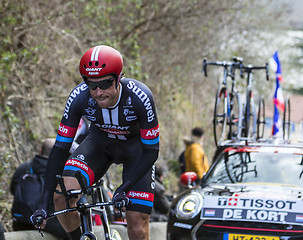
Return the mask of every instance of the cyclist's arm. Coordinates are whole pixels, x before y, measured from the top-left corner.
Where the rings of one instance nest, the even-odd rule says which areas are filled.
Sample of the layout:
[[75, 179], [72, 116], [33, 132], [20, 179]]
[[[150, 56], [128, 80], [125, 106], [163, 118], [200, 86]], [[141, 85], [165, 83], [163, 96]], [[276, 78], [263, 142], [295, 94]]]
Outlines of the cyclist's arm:
[[[50, 154], [46, 170], [44, 190], [41, 202], [40, 207], [47, 210], [50, 199], [55, 189], [57, 184], [56, 179], [56, 175], [61, 175], [64, 169], [65, 163], [70, 155], [69, 151], [76, 133], [81, 116], [81, 110], [80, 106], [81, 102], [81, 94], [87, 89], [86, 84], [83, 88], [83, 84], [79, 84], [71, 93], [67, 101], [65, 109], [68, 109], [68, 112], [65, 111], [60, 123], [55, 143]], [[75, 89], [80, 89], [81, 89], [80, 93], [74, 94]], [[69, 99], [73, 97], [72, 101]]]
[[57, 184], [56, 179], [56, 175], [60, 174], [61, 176], [66, 161], [68, 158], [70, 154], [68, 150], [60, 148], [56, 146], [54, 146], [51, 151], [47, 166], [47, 169], [45, 177], [45, 182], [43, 194], [41, 202], [40, 207], [48, 211], [48, 207], [50, 199], [55, 189]]
[[[141, 157], [137, 159], [137, 163], [135, 165], [136, 167], [137, 168], [133, 169], [132, 174], [130, 174], [130, 178], [126, 180], [124, 191], [127, 193], [131, 188], [134, 185], [151, 169], [153, 165], [156, 161], [158, 157], [158, 152], [160, 151], [153, 149], [144, 149], [142, 157]], [[142, 162], [142, 159], [144, 159], [144, 162]]]
[[135, 184], [151, 169], [153, 165], [156, 161], [158, 157], [159, 149], [159, 125], [154, 101], [153, 96], [150, 90], [147, 86], [139, 82], [135, 82], [132, 84], [137, 85], [138, 83], [138, 88], [142, 91], [142, 95], [145, 96], [144, 100], [134, 97], [136, 107], [136, 111], [138, 115], [140, 129], [140, 133], [141, 141], [143, 149], [143, 154], [137, 157], [135, 164], [136, 168], [132, 169], [132, 173], [128, 176], [131, 176], [125, 181], [129, 183], [126, 185], [126, 192]]

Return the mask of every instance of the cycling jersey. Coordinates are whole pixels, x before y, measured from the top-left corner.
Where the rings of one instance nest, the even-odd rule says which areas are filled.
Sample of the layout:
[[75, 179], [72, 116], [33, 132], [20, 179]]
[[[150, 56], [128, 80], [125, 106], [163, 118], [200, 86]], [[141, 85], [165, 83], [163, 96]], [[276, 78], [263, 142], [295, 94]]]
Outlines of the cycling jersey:
[[[64, 175], [71, 176], [77, 169], [81, 171], [87, 185], [91, 185], [106, 172], [111, 163], [123, 163], [125, 169], [123, 173], [123, 181], [130, 180], [134, 186], [131, 190], [137, 192], [143, 192], [140, 196], [145, 196], [144, 193], [145, 186], [150, 185], [152, 189], [147, 191], [152, 194], [154, 184], [151, 169], [158, 156], [159, 146], [159, 126], [152, 94], [146, 85], [136, 80], [128, 78], [123, 78], [120, 82], [120, 95], [116, 105], [110, 108], [101, 109], [96, 102], [91, 96], [89, 89], [85, 83], [80, 84], [72, 90], [68, 98], [58, 132], [54, 148], [50, 156], [49, 165], [50, 173], [46, 177], [50, 178], [46, 183], [45, 190], [47, 195], [54, 189], [55, 174], [57, 174], [63, 160], [66, 164], [64, 170]], [[70, 148], [75, 136], [82, 115], [92, 122], [87, 139], [85, 139], [70, 157], [68, 162], [65, 154]], [[150, 204], [143, 201], [143, 205], [152, 207], [152, 203], [153, 197], [149, 197]], [[43, 197], [44, 201], [47, 201], [48, 196]], [[145, 184], [139, 182], [141, 178]], [[54, 166], [56, 164], [60, 165], [58, 167]], [[131, 196], [137, 196], [135, 193]]]
[[94, 125], [107, 137], [122, 140], [126, 140], [135, 137], [141, 136], [141, 141], [143, 145], [143, 148], [159, 149], [159, 126], [152, 94], [146, 85], [136, 80], [127, 78], [123, 78], [121, 81], [121, 89], [119, 99], [116, 105], [112, 108], [100, 109], [96, 102], [91, 96], [87, 85], [84, 83], [79, 84], [71, 93], [67, 101], [62, 119], [59, 128], [55, 145], [61, 148], [69, 149], [76, 133], [81, 116], [85, 116]]

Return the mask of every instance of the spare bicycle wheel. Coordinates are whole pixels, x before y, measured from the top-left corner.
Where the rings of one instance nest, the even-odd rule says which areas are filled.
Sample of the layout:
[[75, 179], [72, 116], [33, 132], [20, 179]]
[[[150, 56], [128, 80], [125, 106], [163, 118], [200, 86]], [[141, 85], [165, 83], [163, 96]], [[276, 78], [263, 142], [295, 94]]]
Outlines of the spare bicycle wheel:
[[290, 102], [288, 98], [286, 98], [284, 105], [283, 122], [283, 140], [285, 141], [289, 141], [290, 137], [290, 124], [291, 126], [290, 117]]
[[220, 88], [222, 89], [218, 89], [216, 96], [214, 111], [213, 128], [214, 126], [214, 135], [215, 143], [217, 147], [220, 146], [223, 141], [226, 140], [226, 133], [227, 113], [227, 96], [228, 98], [227, 89], [225, 88]]
[[259, 100], [258, 107], [257, 125], [257, 139], [259, 139], [264, 138], [265, 120], [265, 102], [263, 96], [261, 96]]

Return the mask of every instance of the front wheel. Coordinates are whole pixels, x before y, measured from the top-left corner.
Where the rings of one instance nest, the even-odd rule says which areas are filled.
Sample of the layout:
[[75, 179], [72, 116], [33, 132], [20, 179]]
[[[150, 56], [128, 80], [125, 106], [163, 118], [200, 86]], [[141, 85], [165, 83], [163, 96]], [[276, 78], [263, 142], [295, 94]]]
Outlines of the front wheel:
[[122, 238], [119, 232], [115, 229], [111, 229], [111, 240], [122, 240]]
[[226, 140], [226, 133], [227, 113], [227, 98], [228, 94], [226, 88], [219, 88], [217, 92], [216, 97], [214, 111], [213, 128], [214, 126], [214, 135], [215, 143], [217, 147], [225, 140]]
[[291, 125], [290, 118], [290, 102], [288, 98], [286, 98], [284, 106], [283, 121], [283, 140], [285, 141], [289, 141], [290, 135], [290, 123]]
[[93, 235], [95, 234], [90, 233], [86, 233], [82, 235], [80, 239], [81, 240], [97, 240], [95, 236]]

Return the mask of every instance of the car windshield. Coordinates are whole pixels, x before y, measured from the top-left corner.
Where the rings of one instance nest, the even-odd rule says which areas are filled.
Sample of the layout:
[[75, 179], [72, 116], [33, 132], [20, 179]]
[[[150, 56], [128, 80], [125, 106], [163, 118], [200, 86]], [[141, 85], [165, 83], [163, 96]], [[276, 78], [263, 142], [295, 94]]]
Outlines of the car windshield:
[[303, 156], [298, 154], [266, 152], [232, 152], [234, 153], [225, 152], [211, 171], [207, 176], [206, 183], [228, 183], [255, 182], [278, 183], [303, 186]]

